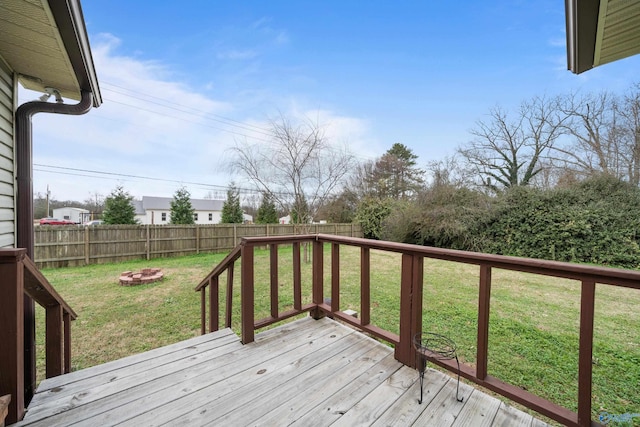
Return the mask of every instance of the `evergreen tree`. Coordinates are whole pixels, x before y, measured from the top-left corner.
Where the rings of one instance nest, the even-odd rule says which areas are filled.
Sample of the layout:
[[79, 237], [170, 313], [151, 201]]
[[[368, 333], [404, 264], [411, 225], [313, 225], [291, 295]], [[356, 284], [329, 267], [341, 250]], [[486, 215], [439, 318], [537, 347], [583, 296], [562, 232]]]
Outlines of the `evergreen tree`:
[[172, 224], [194, 224], [194, 209], [191, 203], [190, 193], [183, 187], [176, 191], [170, 205], [171, 205], [170, 222]]
[[424, 186], [424, 177], [425, 171], [417, 167], [417, 161], [418, 156], [413, 153], [411, 149], [400, 143], [395, 143], [383, 156], [378, 159], [372, 167], [366, 174], [366, 187], [371, 189], [375, 192], [371, 195], [381, 198], [404, 199], [412, 198]]
[[223, 205], [221, 219], [221, 223], [243, 223], [244, 221], [243, 212], [240, 203], [239, 191], [232, 183], [227, 192], [227, 198]]
[[264, 191], [262, 199], [261, 204], [257, 212], [256, 219], [256, 224], [271, 224], [278, 223], [279, 219], [277, 213], [275, 204], [272, 197], [269, 193], [265, 192]]
[[136, 224], [134, 207], [132, 203], [133, 197], [127, 192], [125, 192], [122, 186], [117, 186], [105, 200], [105, 206], [103, 214], [103, 219], [106, 224]]
[[306, 198], [302, 192], [300, 195], [296, 196], [296, 198], [291, 209], [290, 217], [293, 224], [307, 224], [311, 222], [312, 218], [310, 214], [310, 210]]

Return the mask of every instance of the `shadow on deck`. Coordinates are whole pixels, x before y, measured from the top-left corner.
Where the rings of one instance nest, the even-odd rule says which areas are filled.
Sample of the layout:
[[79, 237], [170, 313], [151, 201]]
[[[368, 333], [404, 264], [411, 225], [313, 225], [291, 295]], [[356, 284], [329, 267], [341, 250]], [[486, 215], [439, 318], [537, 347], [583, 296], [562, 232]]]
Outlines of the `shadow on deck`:
[[464, 402], [456, 402], [456, 379], [429, 368], [425, 374], [424, 403], [417, 404], [420, 392], [417, 372], [394, 359], [393, 349], [333, 320], [306, 318], [257, 334], [255, 342], [243, 346], [230, 328], [101, 365], [44, 380], [38, 389], [20, 426], [190, 425], [249, 425], [352, 426], [356, 425], [397, 426], [546, 426], [543, 422], [465, 384], [459, 384]]

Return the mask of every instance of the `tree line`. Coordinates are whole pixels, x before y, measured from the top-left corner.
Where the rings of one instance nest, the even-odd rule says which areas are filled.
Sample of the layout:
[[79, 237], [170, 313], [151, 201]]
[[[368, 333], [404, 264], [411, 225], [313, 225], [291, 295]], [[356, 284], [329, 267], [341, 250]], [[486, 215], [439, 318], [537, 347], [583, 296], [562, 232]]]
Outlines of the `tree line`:
[[377, 159], [358, 163], [350, 153], [329, 149], [318, 125], [308, 121], [295, 125], [283, 117], [274, 123], [278, 129], [271, 147], [237, 144], [234, 168], [285, 206], [287, 202], [293, 211], [305, 210], [304, 216], [324, 219], [334, 222], [359, 221], [367, 237], [459, 249], [568, 261], [587, 262], [635, 268], [640, 265], [637, 215], [640, 198], [640, 85], [636, 82], [623, 93], [570, 93], [553, 97], [535, 96], [511, 111], [496, 105], [470, 131], [470, 140], [459, 147], [453, 157], [418, 164], [418, 156], [408, 147], [398, 142]]
[[[554, 96], [535, 96], [510, 110], [495, 105], [471, 128], [469, 141], [460, 145], [453, 156], [419, 163], [418, 156], [403, 143], [394, 143], [381, 157], [361, 162], [344, 146], [327, 138], [326, 125], [307, 117], [299, 119], [282, 115], [270, 120], [269, 141], [251, 144], [244, 140], [235, 141], [228, 170], [261, 194], [259, 204], [251, 209], [257, 223], [276, 223], [280, 215], [289, 214], [291, 222], [299, 224], [320, 220], [331, 222], [360, 222], [367, 237], [451, 248], [524, 256], [635, 267], [640, 264], [637, 236], [638, 224], [634, 217], [640, 197], [640, 83], [635, 83], [623, 93], [572, 93]], [[194, 220], [187, 189], [179, 189], [174, 196], [171, 219], [178, 224]], [[231, 182], [223, 210], [223, 222], [242, 222], [242, 210], [238, 188]], [[105, 198], [105, 221], [110, 222], [109, 213], [114, 198], [130, 196], [116, 192]]]

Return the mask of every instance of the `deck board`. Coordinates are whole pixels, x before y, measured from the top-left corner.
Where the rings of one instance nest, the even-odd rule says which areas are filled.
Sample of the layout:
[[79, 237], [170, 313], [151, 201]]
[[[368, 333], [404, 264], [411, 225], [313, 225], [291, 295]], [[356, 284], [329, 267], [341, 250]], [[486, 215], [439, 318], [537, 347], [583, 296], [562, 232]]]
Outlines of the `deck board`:
[[417, 372], [395, 361], [392, 349], [333, 320], [306, 318], [257, 334], [255, 342], [243, 346], [235, 334], [227, 329], [91, 368], [43, 381], [19, 426], [76, 426], [245, 425], [349, 426], [360, 425], [391, 426], [546, 426], [542, 422], [463, 383], [459, 386], [464, 402], [456, 402], [456, 379], [430, 368], [426, 371], [423, 404], [417, 404], [420, 391]]

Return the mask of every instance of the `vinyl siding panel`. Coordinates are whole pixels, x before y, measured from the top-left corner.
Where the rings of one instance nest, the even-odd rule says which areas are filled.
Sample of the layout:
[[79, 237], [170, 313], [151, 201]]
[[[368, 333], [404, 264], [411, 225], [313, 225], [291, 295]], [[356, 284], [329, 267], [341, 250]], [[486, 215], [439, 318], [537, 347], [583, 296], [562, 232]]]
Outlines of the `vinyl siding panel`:
[[15, 247], [15, 206], [14, 173], [15, 169], [14, 148], [14, 123], [13, 118], [15, 89], [14, 75], [0, 56], [0, 247]]

